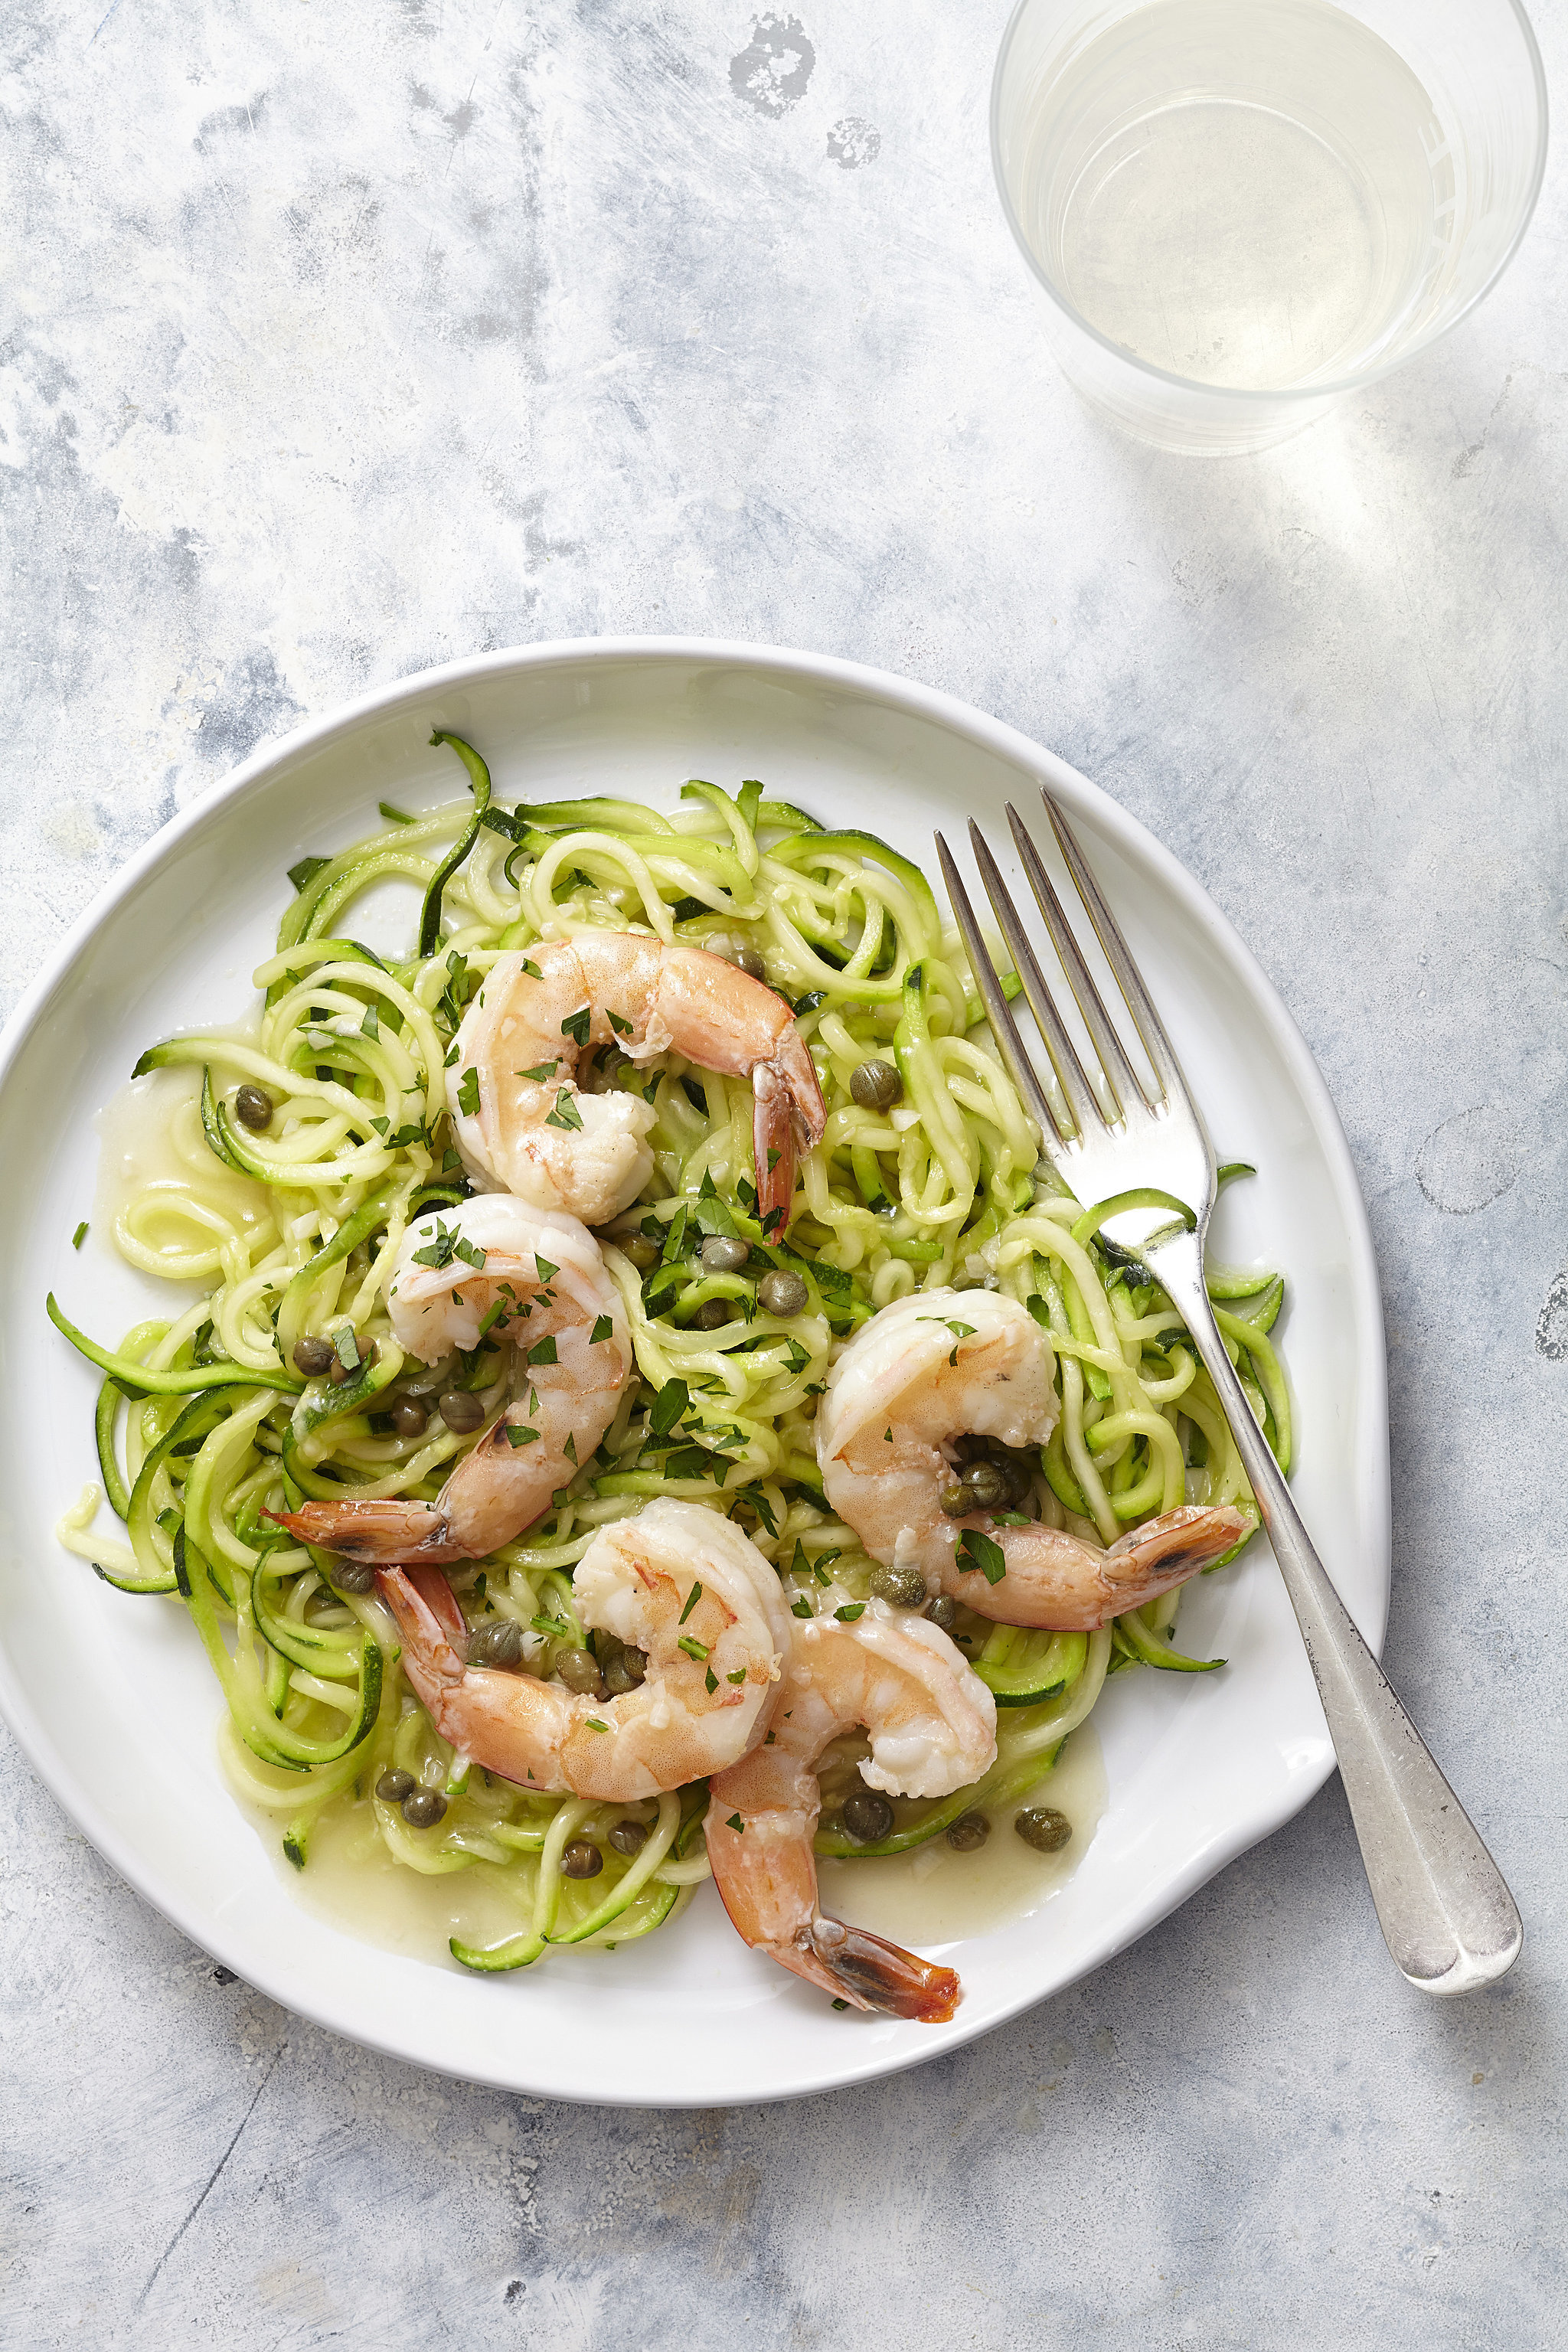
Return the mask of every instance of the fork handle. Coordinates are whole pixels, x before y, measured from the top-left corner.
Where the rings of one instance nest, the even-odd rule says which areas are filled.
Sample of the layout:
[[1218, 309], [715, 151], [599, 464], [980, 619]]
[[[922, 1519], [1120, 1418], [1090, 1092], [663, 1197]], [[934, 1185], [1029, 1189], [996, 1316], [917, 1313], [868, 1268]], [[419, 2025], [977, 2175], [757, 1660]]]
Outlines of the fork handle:
[[1523, 1926], [1507, 1884], [1353, 1622], [1322, 1566], [1228, 1356], [1211, 1310], [1203, 1279], [1200, 1237], [1184, 1235], [1148, 1255], [1180, 1311], [1214, 1382], [1250, 1482], [1313, 1669], [1383, 1935], [1398, 1967], [1412, 1984], [1431, 1993], [1456, 1994], [1486, 1985], [1507, 1972], [1521, 1948]]

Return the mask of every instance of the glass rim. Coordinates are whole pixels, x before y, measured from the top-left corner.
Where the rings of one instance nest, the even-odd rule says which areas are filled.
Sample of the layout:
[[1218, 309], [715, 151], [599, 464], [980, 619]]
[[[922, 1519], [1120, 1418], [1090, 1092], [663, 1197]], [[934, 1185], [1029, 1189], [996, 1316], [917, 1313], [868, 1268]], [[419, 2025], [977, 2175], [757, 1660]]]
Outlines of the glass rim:
[[1369, 386], [1423, 355], [1466, 320], [1492, 290], [1514, 257], [1531, 222], [1544, 178], [1549, 142], [1550, 114], [1546, 79], [1538, 41], [1521, 0], [1506, 0], [1521, 37], [1535, 90], [1538, 110], [1538, 131], [1533, 173], [1516, 229], [1487, 278], [1455, 313], [1394, 358], [1330, 382], [1274, 389], [1227, 385], [1185, 377], [1147, 362], [1093, 326], [1055, 284], [1026, 241], [1007, 188], [1001, 158], [1000, 108], [1004, 77], [1020, 21], [1040, 0], [1016, 0], [1000, 41], [993, 74], [990, 104], [990, 140], [994, 177], [1005, 218], [1031, 273], [1063, 316], [1115, 360], [1146, 378], [1187, 393], [1231, 402], [1279, 404], [1326, 400]]

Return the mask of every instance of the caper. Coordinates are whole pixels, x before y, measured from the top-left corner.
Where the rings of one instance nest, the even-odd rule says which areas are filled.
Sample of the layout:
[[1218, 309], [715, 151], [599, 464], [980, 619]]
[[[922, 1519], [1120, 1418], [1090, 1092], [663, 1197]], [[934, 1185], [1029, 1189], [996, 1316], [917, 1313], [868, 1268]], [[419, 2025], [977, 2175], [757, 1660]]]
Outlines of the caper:
[[468, 1434], [479, 1428], [486, 1417], [484, 1405], [478, 1396], [469, 1391], [452, 1390], [443, 1394], [439, 1400], [438, 1408], [448, 1431], [454, 1434]]
[[647, 1235], [637, 1233], [618, 1240], [615, 1244], [633, 1265], [640, 1271], [646, 1271], [657, 1262], [660, 1255], [659, 1244]]
[[984, 1812], [972, 1809], [960, 1815], [946, 1830], [946, 1839], [952, 1848], [959, 1852], [974, 1852], [984, 1845], [990, 1836], [991, 1823]]
[[972, 1497], [963, 1485], [955, 1479], [943, 1486], [939, 1496], [940, 1507], [945, 1515], [955, 1517], [964, 1516], [973, 1508]]
[[375, 1795], [388, 1804], [401, 1804], [404, 1799], [412, 1792], [416, 1785], [413, 1775], [399, 1768], [390, 1768], [382, 1773], [375, 1784]]
[[861, 1108], [879, 1112], [888, 1112], [900, 1099], [903, 1092], [903, 1083], [897, 1067], [884, 1060], [873, 1057], [859, 1065], [851, 1076], [850, 1091], [854, 1101]]
[[521, 1665], [523, 1653], [521, 1628], [510, 1618], [497, 1616], [483, 1620], [470, 1631], [467, 1649], [468, 1662], [471, 1664], [504, 1671], [515, 1670]]
[[1009, 1483], [997, 1462], [989, 1456], [965, 1465], [961, 1474], [961, 1483], [971, 1496], [970, 1509], [992, 1511], [1005, 1507], [1009, 1488]]
[[607, 1843], [620, 1854], [629, 1857], [637, 1853], [646, 1842], [648, 1832], [647, 1825], [635, 1820], [627, 1819], [618, 1822], [609, 1831]]
[[378, 1345], [374, 1339], [361, 1339], [351, 1331], [356, 1360], [352, 1366], [345, 1363], [337, 1348], [333, 1348], [332, 1360], [328, 1369], [332, 1384], [341, 1387], [354, 1380], [374, 1364], [378, 1354]]
[[693, 1319], [695, 1326], [702, 1329], [716, 1329], [729, 1324], [734, 1318], [734, 1307], [732, 1302], [725, 1298], [716, 1297], [705, 1301], [697, 1310]]
[[336, 1359], [336, 1352], [331, 1340], [321, 1335], [308, 1334], [297, 1342], [292, 1351], [295, 1367], [308, 1377], [314, 1378], [326, 1373]]
[[809, 1293], [805, 1280], [795, 1271], [780, 1269], [768, 1274], [759, 1285], [758, 1294], [759, 1303], [766, 1313], [780, 1319], [791, 1319], [804, 1313], [808, 1302]]
[[585, 1649], [573, 1649], [563, 1653], [556, 1662], [555, 1673], [566, 1687], [581, 1695], [605, 1696], [597, 1662], [591, 1652]]
[[1072, 1826], [1068, 1818], [1058, 1810], [1047, 1808], [1030, 1808], [1017, 1812], [1014, 1825], [1016, 1832], [1029, 1846], [1041, 1853], [1057, 1853], [1068, 1843], [1072, 1835]]
[[235, 1099], [236, 1114], [243, 1125], [253, 1131], [261, 1132], [269, 1126], [273, 1113], [273, 1101], [267, 1092], [253, 1085], [247, 1084], [240, 1086]]
[[410, 1826], [418, 1829], [433, 1827], [442, 1820], [447, 1809], [447, 1800], [439, 1790], [417, 1786], [402, 1799], [401, 1808], [404, 1819]]
[[752, 946], [744, 946], [737, 951], [733, 960], [736, 967], [755, 979], [765, 981], [767, 977], [766, 964], [761, 954]]
[[1032, 1481], [1029, 1470], [1012, 1454], [1001, 1454], [992, 1457], [994, 1465], [1001, 1475], [1004, 1485], [1005, 1507], [1015, 1509], [1023, 1502], [1029, 1493]]
[[603, 1856], [598, 1847], [588, 1841], [577, 1840], [568, 1843], [563, 1852], [561, 1867], [565, 1874], [577, 1879], [585, 1879], [599, 1874], [603, 1868]]
[[871, 1570], [868, 1580], [870, 1591], [874, 1595], [893, 1606], [909, 1609], [923, 1607], [927, 1597], [924, 1577], [915, 1567], [878, 1564]]
[[858, 1843], [867, 1844], [882, 1842], [892, 1833], [895, 1819], [892, 1806], [885, 1795], [861, 1789], [847, 1798], [842, 1808], [842, 1818], [846, 1832]]
[[395, 1433], [404, 1438], [416, 1438], [425, 1433], [428, 1420], [428, 1411], [426, 1405], [413, 1397], [404, 1396], [393, 1406], [391, 1417]]
[[700, 1255], [702, 1266], [705, 1272], [711, 1274], [736, 1274], [745, 1267], [750, 1255], [748, 1244], [739, 1238], [713, 1234], [703, 1239]]
[[956, 1622], [957, 1602], [952, 1596], [942, 1594], [929, 1601], [923, 1613], [928, 1620], [945, 1632], [950, 1632]]
[[344, 1559], [334, 1564], [331, 1572], [332, 1581], [340, 1591], [358, 1596], [367, 1593], [374, 1588], [375, 1572], [370, 1562], [350, 1559]]
[[647, 1653], [634, 1646], [618, 1644], [602, 1659], [601, 1671], [604, 1685], [611, 1696], [619, 1696], [640, 1685], [646, 1678]]

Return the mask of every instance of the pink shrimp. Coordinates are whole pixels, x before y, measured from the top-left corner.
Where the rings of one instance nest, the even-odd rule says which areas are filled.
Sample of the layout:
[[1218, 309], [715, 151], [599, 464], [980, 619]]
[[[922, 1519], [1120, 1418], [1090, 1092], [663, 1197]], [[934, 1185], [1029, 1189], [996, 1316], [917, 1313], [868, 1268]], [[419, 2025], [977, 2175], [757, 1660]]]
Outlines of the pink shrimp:
[[926, 1620], [874, 1600], [856, 1622], [822, 1616], [797, 1625], [763, 1743], [712, 1780], [705, 1833], [714, 1878], [731, 1921], [748, 1944], [849, 2005], [935, 2023], [951, 2018], [961, 1993], [955, 1972], [819, 1912], [813, 1839], [820, 1807], [816, 1765], [830, 1740], [860, 1724], [870, 1735], [872, 1754], [860, 1771], [868, 1787], [922, 1797], [946, 1795], [983, 1776], [995, 1758], [995, 1707], [993, 1696], [948, 1636]]
[[627, 931], [593, 930], [502, 955], [492, 965], [458, 1034], [452, 1086], [457, 1143], [471, 1173], [529, 1202], [602, 1224], [635, 1201], [653, 1165], [646, 1138], [654, 1122], [654, 1108], [633, 1092], [580, 1095], [574, 1079], [579, 1058], [590, 1046], [616, 1045], [635, 1064], [672, 1050], [702, 1069], [751, 1077], [754, 1096], [753, 1142], [759, 1213], [780, 1227], [791, 1213], [797, 1147], [813, 1147], [823, 1134], [826, 1115], [814, 1066], [786, 1001], [764, 983], [713, 953]]

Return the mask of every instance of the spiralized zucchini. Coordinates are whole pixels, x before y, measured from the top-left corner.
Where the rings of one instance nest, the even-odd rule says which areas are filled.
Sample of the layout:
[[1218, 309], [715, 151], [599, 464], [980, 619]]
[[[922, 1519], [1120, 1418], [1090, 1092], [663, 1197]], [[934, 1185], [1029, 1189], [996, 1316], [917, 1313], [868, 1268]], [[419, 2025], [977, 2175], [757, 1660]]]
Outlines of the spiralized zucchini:
[[[603, 1444], [523, 1538], [451, 1574], [469, 1620], [511, 1618], [536, 1674], [589, 1639], [574, 1608], [572, 1570], [598, 1529], [664, 1493], [731, 1515], [777, 1568], [797, 1616], [829, 1582], [865, 1597], [872, 1564], [825, 1507], [812, 1438], [815, 1408], [837, 1349], [877, 1308], [921, 1286], [997, 1285], [1030, 1305], [1056, 1347], [1062, 1412], [1024, 1508], [1099, 1542], [1186, 1499], [1256, 1508], [1215, 1394], [1168, 1298], [1037, 1166], [1038, 1138], [999, 1058], [958, 937], [917, 867], [868, 833], [828, 830], [760, 786], [687, 782], [672, 813], [605, 798], [502, 809], [478, 754], [448, 737], [468, 771], [469, 794], [415, 818], [384, 807], [384, 828], [332, 858], [300, 862], [250, 1035], [212, 1030], [154, 1045], [136, 1072], [184, 1066], [194, 1087], [173, 1122], [182, 1173], [134, 1192], [118, 1214], [115, 1243], [132, 1265], [187, 1286], [167, 1320], [142, 1321], [110, 1353], [49, 1311], [106, 1374], [94, 1420], [102, 1478], [61, 1521], [60, 1539], [124, 1592], [166, 1595], [191, 1617], [227, 1701], [223, 1752], [238, 1791], [278, 1819], [285, 1853], [303, 1869], [324, 1807], [346, 1810], [403, 1866], [427, 1874], [479, 1871], [507, 1894], [517, 1932], [486, 1952], [452, 1945], [470, 1967], [519, 1967], [563, 1944], [619, 1946], [674, 1917], [707, 1871], [700, 1832], [704, 1788], [625, 1808], [531, 1793], [458, 1762], [408, 1688], [383, 1605], [334, 1585], [332, 1558], [295, 1543], [263, 1515], [314, 1496], [434, 1498], [468, 1439], [396, 1433], [391, 1403], [461, 1386], [493, 1403], [506, 1371], [493, 1342], [433, 1368], [402, 1359], [383, 1296], [395, 1249], [411, 1220], [467, 1192], [447, 1111], [455, 1030], [498, 953], [588, 929], [637, 927], [733, 957], [749, 947], [795, 1007], [828, 1106], [824, 1139], [803, 1160], [794, 1224], [766, 1240], [757, 1218], [750, 1087], [666, 1057], [639, 1069], [611, 1050], [581, 1066], [585, 1088], [636, 1090], [654, 1106], [654, 1170], [639, 1201], [609, 1232], [638, 1367]], [[902, 1851], [975, 1804], [1010, 1802], [1037, 1783], [1116, 1670], [1205, 1668], [1171, 1647], [1179, 1589], [1093, 1636], [1027, 1633], [960, 1612], [954, 1633], [999, 1697], [1000, 1753], [985, 1781], [938, 1804], [898, 1801], [889, 1840], [857, 1845], [832, 1811], [833, 1766], [818, 1851], [838, 1854]], [[1213, 1276], [1224, 1335], [1277, 1455], [1289, 1466], [1289, 1392], [1268, 1337], [1284, 1297], [1278, 1274]], [[389, 964], [352, 935], [355, 903], [391, 879], [420, 893], [414, 955]], [[295, 1343], [352, 1327], [359, 1346], [340, 1386], [295, 1372]], [[439, 1826], [416, 1830], [374, 1789], [390, 1767], [446, 1795]], [[903, 1097], [888, 1114], [858, 1106], [849, 1081], [868, 1057], [896, 1062]], [[759, 1307], [758, 1281], [779, 1267], [805, 1279], [807, 1307], [784, 1324]], [[716, 1233], [750, 1245], [742, 1271], [705, 1273], [700, 1244]], [[588, 1881], [562, 1875], [569, 1840], [598, 1843], [606, 1866]], [[272, 1098], [268, 1132], [249, 1132], [234, 1108], [245, 1084]], [[605, 1843], [626, 1818], [647, 1832], [631, 1856]], [[124, 1530], [111, 1542], [90, 1527], [104, 1498]], [[697, 1319], [715, 1297], [736, 1310], [717, 1330]]]

